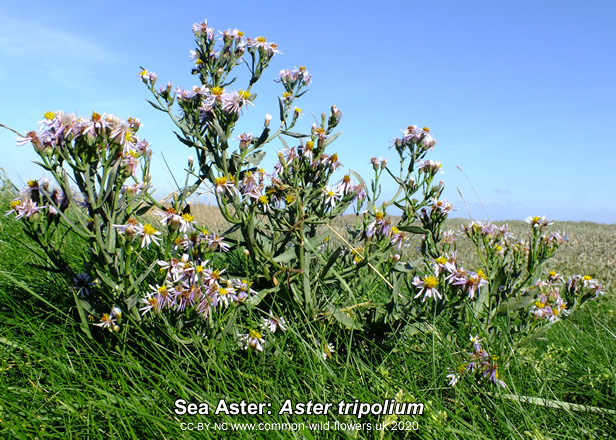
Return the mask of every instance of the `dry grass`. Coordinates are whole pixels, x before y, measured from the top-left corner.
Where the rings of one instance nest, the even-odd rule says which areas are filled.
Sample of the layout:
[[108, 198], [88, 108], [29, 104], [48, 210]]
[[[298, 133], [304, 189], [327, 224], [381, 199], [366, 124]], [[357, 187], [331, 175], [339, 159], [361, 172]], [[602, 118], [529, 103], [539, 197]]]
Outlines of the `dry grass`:
[[[569, 242], [563, 246], [549, 264], [549, 268], [565, 274], [578, 274], [589, 275], [601, 281], [606, 289], [611, 292], [616, 291], [616, 224], [600, 224], [588, 222], [557, 222], [548, 230], [564, 232], [569, 238]], [[196, 219], [210, 230], [218, 232], [222, 232], [229, 227], [216, 206], [196, 203], [192, 205], [192, 212]], [[463, 260], [468, 267], [472, 268], [478, 264], [477, 258], [473, 258], [474, 252], [472, 243], [462, 234], [459, 239], [458, 246], [458, 257]], [[528, 236], [528, 225], [522, 221], [512, 221], [494, 222], [498, 225], [506, 222], [517, 238]], [[355, 222], [355, 215], [347, 215], [334, 220], [332, 225], [335, 229], [343, 234], [347, 225], [354, 226]], [[468, 223], [467, 219], [458, 218], [447, 220], [446, 228], [460, 231], [462, 225]], [[411, 246], [411, 252], [414, 253], [415, 246]], [[396, 218], [392, 217], [395, 223]]]

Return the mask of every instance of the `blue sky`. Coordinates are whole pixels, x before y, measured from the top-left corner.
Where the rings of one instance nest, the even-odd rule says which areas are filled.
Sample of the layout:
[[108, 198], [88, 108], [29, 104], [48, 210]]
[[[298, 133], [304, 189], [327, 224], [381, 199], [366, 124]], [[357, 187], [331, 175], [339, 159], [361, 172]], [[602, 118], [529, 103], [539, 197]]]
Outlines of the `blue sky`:
[[[281, 69], [306, 65], [314, 77], [310, 92], [297, 103], [306, 113], [299, 128], [308, 129], [312, 122], [311, 112], [319, 114], [334, 104], [345, 113], [340, 127], [344, 134], [332, 145], [344, 166], [370, 177], [370, 157], [395, 157], [390, 142], [408, 125], [428, 126], [439, 142], [429, 158], [443, 162], [446, 199], [458, 209], [453, 216], [468, 216], [468, 211], [458, 192], [459, 187], [474, 218], [487, 218], [472, 188], [457, 166], [465, 171], [492, 220], [523, 219], [529, 215], [543, 215], [556, 220], [585, 220], [616, 224], [616, 177], [616, 137], [613, 129], [616, 119], [616, 1], [415, 1], [359, 2], [233, 2], [231, 7], [210, 1], [162, 2], [120, 2], [113, 0], [98, 4], [78, 2], [13, 2], [3, 6], [0, 26], [0, 123], [24, 132], [34, 129], [46, 110], [61, 110], [87, 116], [95, 111], [142, 119], [140, 134], [150, 142], [154, 151], [153, 180], [161, 198], [173, 188], [162, 155], [178, 177], [191, 151], [175, 141], [170, 120], [144, 102], [150, 92], [139, 82], [139, 65], [157, 73], [160, 85], [170, 81], [190, 89], [195, 79], [190, 74], [189, 52], [194, 46], [191, 24], [205, 20], [216, 29], [240, 28], [248, 36], [265, 36], [278, 44], [283, 54], [276, 57], [256, 89], [260, 96], [246, 114], [246, 131], [258, 132], [265, 114], [277, 112], [276, 94], [283, 92], [273, 81]], [[0, 129], [0, 165], [17, 185], [42, 174], [31, 162], [36, 157], [28, 146], [16, 147], [14, 134]], [[280, 144], [270, 146], [273, 157]]]

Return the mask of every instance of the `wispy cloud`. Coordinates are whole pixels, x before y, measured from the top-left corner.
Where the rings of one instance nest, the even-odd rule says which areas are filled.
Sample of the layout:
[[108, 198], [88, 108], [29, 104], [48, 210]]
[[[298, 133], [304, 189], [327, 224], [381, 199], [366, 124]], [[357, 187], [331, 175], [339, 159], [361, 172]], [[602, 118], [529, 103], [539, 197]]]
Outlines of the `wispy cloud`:
[[105, 63], [113, 61], [114, 57], [107, 49], [88, 38], [67, 31], [49, 28], [32, 21], [6, 16], [0, 16], [0, 54], [7, 57], [33, 61], [34, 60], [61, 63], [66, 60]]

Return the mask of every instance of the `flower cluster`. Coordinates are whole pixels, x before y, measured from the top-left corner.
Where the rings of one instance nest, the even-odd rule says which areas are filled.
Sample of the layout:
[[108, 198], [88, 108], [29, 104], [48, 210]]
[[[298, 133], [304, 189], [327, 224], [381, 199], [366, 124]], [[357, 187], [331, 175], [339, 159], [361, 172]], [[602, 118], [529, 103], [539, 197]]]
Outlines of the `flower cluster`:
[[90, 149], [92, 154], [97, 154], [95, 142], [103, 139], [107, 142], [103, 146], [107, 151], [113, 144], [122, 146], [120, 159], [133, 175], [137, 159], [143, 157], [149, 159], [151, 154], [148, 142], [135, 136], [141, 124], [138, 119], [130, 118], [125, 121], [113, 115], [103, 115], [93, 112], [90, 118], [78, 117], [73, 114], [69, 114], [60, 111], [45, 113], [45, 119], [39, 122], [40, 127], [38, 132], [30, 132], [24, 137], [18, 140], [17, 144], [22, 145], [30, 142], [38, 152], [44, 152], [47, 156], [58, 150], [63, 151], [67, 142], [82, 140], [77, 146]]
[[604, 290], [601, 284], [590, 276], [575, 275], [564, 278], [561, 274], [554, 271], [550, 271], [546, 280], [538, 280], [531, 288], [524, 291], [527, 294], [536, 290], [535, 300], [530, 309], [530, 313], [538, 319], [544, 319], [550, 322], [556, 321], [562, 316], [566, 316], [569, 312], [567, 298], [571, 301], [578, 301], [579, 299], [594, 298], [604, 294]]
[[162, 285], [150, 285], [151, 290], [140, 302], [144, 305], [140, 310], [143, 314], [153, 311], [158, 313], [164, 310], [176, 311], [181, 313], [187, 310], [193, 310], [204, 319], [221, 307], [227, 307], [235, 303], [240, 303], [256, 292], [251, 288], [249, 281], [232, 278], [225, 279], [223, 275], [224, 271], [210, 268], [207, 260], [191, 259], [186, 252], [180, 259], [173, 258], [168, 261], [158, 260], [158, 264], [165, 273], [165, 280]]
[[266, 194], [269, 202], [275, 204], [280, 201], [284, 201], [288, 205], [292, 204], [296, 197], [302, 197], [307, 193], [312, 192], [312, 188], [320, 188], [322, 198], [316, 199], [324, 210], [333, 209], [342, 201], [346, 204], [352, 201], [365, 199], [365, 187], [361, 184], [354, 184], [351, 180], [350, 175], [346, 175], [331, 188], [327, 183], [331, 175], [342, 166], [336, 153], [329, 155], [320, 151], [315, 145], [316, 137], [314, 137], [299, 146], [287, 148], [278, 153], [278, 161], [271, 176], [272, 185], [267, 188]]
[[238, 90], [228, 91], [222, 87], [193, 86], [192, 90], [186, 90], [179, 87], [174, 90], [175, 97], [182, 106], [188, 108], [192, 107], [198, 109], [202, 120], [206, 120], [217, 110], [221, 110], [225, 114], [230, 114], [239, 115], [245, 106], [253, 106], [251, 99], [251, 93], [242, 89]]
[[121, 225], [115, 224], [113, 226], [119, 233], [123, 235], [129, 242], [136, 238], [141, 238], [141, 247], [149, 248], [150, 244], [160, 245], [161, 236], [161, 232], [156, 229], [150, 224], [142, 224], [133, 219], [129, 219], [126, 223]]
[[504, 381], [500, 378], [498, 368], [498, 357], [489, 355], [482, 347], [478, 336], [469, 338], [473, 345], [473, 352], [467, 354], [467, 361], [457, 367], [456, 372], [452, 372], [446, 376], [449, 381], [449, 386], [455, 386], [464, 374], [470, 374], [477, 378], [479, 383], [486, 381], [490, 382], [502, 388], [506, 388], [507, 386]]
[[415, 145], [419, 146], [422, 150], [426, 151], [434, 148], [437, 140], [429, 134], [430, 130], [427, 126], [421, 129], [416, 126], [412, 125], [403, 130], [403, 137], [394, 139], [394, 146], [400, 150], [406, 147], [411, 147]]
[[437, 258], [432, 265], [432, 269], [435, 275], [428, 275], [422, 278], [415, 276], [412, 283], [419, 291], [414, 298], [417, 298], [424, 294], [422, 301], [425, 301], [427, 298], [442, 299], [442, 295], [437, 288], [441, 282], [457, 287], [467, 294], [471, 301], [488, 283], [485, 273], [480, 269], [476, 272], [466, 270], [459, 266], [455, 253], [451, 256], [446, 255]]
[[285, 88], [287, 92], [291, 92], [299, 87], [308, 86], [311, 82], [312, 77], [304, 65], [292, 70], [286, 69], [280, 71], [279, 76], [278, 82], [282, 83]]

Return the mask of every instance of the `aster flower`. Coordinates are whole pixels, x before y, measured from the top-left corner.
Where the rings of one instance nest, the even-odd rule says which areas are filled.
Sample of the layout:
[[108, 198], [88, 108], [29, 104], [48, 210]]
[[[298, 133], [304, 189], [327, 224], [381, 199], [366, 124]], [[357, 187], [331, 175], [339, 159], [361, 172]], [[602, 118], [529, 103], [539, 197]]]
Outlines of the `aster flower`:
[[104, 313], [100, 319], [100, 323], [94, 325], [104, 328], [108, 328], [111, 329], [112, 327], [116, 325], [116, 321], [113, 315], [108, 314]]
[[37, 206], [37, 203], [31, 200], [32, 199], [27, 199], [26, 201], [16, 205], [13, 203], [11, 203], [12, 210], [6, 213], [7, 215], [14, 212], [17, 214], [15, 219], [19, 219], [23, 217], [30, 218], [32, 217], [43, 209], [48, 208], [45, 206]]
[[324, 360], [331, 359], [332, 359], [332, 353], [336, 352], [335, 351], [335, 348], [333, 344], [329, 343], [323, 343], [322, 348], [322, 355]]
[[244, 343], [244, 349], [248, 349], [249, 347], [255, 350], [262, 352], [264, 347], [265, 342], [262, 335], [259, 331], [251, 329], [248, 334], [242, 334], [238, 335], [240, 341]]
[[390, 231], [391, 239], [391, 243], [390, 241], [391, 246], [395, 246], [399, 251], [401, 249], [406, 240], [406, 235], [403, 231], [399, 231], [397, 227], [392, 227]]
[[222, 252], [227, 252], [230, 248], [229, 244], [224, 243], [224, 237], [216, 234], [206, 235], [206, 241], [210, 249], [213, 250], [219, 249]]
[[152, 225], [148, 224], [144, 224], [144, 225], [138, 228], [138, 234], [143, 236], [141, 246], [141, 248], [146, 247], [150, 248], [148, 247], [153, 241], [156, 245], [160, 245], [160, 238], [161, 232], [157, 231]]
[[452, 372], [445, 377], [449, 380], [448, 385], [449, 386], [453, 387], [454, 386], [457, 384], [460, 378], [460, 375]]
[[270, 312], [269, 317], [267, 318], [263, 318], [263, 322], [262, 326], [264, 329], [268, 329], [272, 333], [276, 333], [277, 330], [284, 332], [287, 330], [286, 325], [287, 325], [286, 321], [283, 317], [279, 317], [275, 316]]
[[473, 272], [459, 271], [450, 281], [452, 285], [460, 286], [468, 292], [469, 298], [472, 300], [477, 292], [486, 285], [488, 284], [486, 277], [481, 269], [476, 273]]
[[155, 296], [148, 295], [140, 300], [140, 303], [144, 304], [144, 307], [140, 308], [140, 313], [141, 311], [143, 316], [152, 310], [156, 312], [160, 312], [161, 306], [158, 300]]
[[431, 199], [432, 203], [431, 210], [432, 212], [437, 211], [441, 214], [447, 214], [453, 209], [453, 205], [450, 203], [446, 201], [435, 199], [437, 198], [433, 198]]
[[433, 276], [430, 275], [423, 278], [423, 279], [418, 276], [415, 276], [412, 283], [416, 288], [420, 289], [416, 296], [413, 298], [417, 298], [423, 294], [424, 295], [422, 301], [423, 303], [427, 298], [431, 297], [435, 299], [442, 299], [442, 295], [436, 288], [439, 284], [437, 279]]
[[235, 179], [233, 175], [229, 174], [226, 176], [221, 176], [215, 179], [216, 191], [219, 193], [223, 193], [227, 191], [233, 194], [239, 194], [235, 185]]
[[323, 189], [323, 191], [325, 198], [324, 200], [326, 205], [333, 209], [336, 205], [339, 200], [340, 200], [341, 196], [340, 194], [334, 191], [328, 186], [327, 187]]
[[424, 160], [419, 163], [418, 170], [419, 172], [423, 172], [433, 174], [435, 174], [440, 171], [442, 174], [443, 172], [441, 163], [437, 161], [428, 160]]
[[251, 94], [247, 91], [240, 90], [238, 91], [234, 91], [230, 93], [227, 93], [222, 96], [222, 107], [225, 112], [229, 113], [233, 113], [239, 115], [243, 107], [246, 105], [255, 106], [249, 100]]
[[525, 222], [533, 226], [533, 228], [540, 228], [548, 226], [552, 224], [554, 223], [550, 220], [546, 220], [545, 216], [541, 217], [537, 216], [531, 217], [533, 216], [530, 216], [525, 219]]
[[121, 225], [115, 224], [113, 226], [119, 233], [125, 236], [128, 240], [132, 240], [136, 235], [140, 235], [140, 227], [137, 221], [133, 219], [129, 219], [125, 225]]
[[97, 285], [95, 282], [89, 281], [91, 280], [90, 276], [86, 273], [79, 273], [73, 277], [73, 284], [75, 289], [79, 292], [82, 297], [90, 295], [91, 293], [90, 287]]
[[233, 279], [232, 281], [233, 285], [238, 293], [238, 299], [241, 301], [247, 298], [249, 294], [257, 294], [257, 292], [251, 288], [252, 283], [250, 283], [246, 280]]

